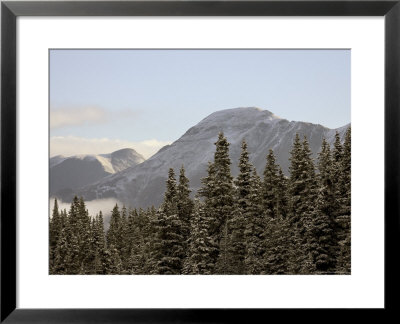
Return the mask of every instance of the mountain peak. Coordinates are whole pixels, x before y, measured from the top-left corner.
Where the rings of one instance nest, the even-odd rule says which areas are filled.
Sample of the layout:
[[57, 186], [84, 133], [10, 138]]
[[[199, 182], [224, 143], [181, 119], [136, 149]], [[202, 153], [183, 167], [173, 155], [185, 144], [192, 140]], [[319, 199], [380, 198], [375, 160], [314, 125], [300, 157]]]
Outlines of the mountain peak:
[[135, 156], [141, 159], [145, 160], [145, 158], [139, 153], [135, 150], [131, 148], [125, 148], [118, 150], [111, 153], [111, 157], [114, 158], [119, 158], [131, 156]]
[[[232, 176], [236, 176], [239, 172], [238, 163], [241, 152], [241, 143], [244, 138], [248, 146], [250, 161], [261, 175], [265, 167], [266, 157], [270, 149], [274, 150], [277, 162], [285, 173], [288, 172], [290, 152], [296, 133], [308, 137], [309, 145], [314, 157], [320, 149], [323, 137], [331, 144], [335, 141], [335, 131], [322, 126], [309, 123], [293, 122], [275, 116], [272, 112], [255, 107], [240, 107], [222, 110], [213, 113], [188, 130], [176, 141], [160, 150], [149, 159], [137, 165], [127, 168], [122, 171], [106, 177], [96, 183], [81, 188], [77, 193], [89, 200], [108, 197], [115, 197], [128, 206], [139, 207], [157, 206], [162, 202], [168, 170], [173, 167], [176, 172], [184, 164], [186, 175], [190, 180], [190, 188], [194, 194], [201, 186], [201, 179], [207, 175], [208, 163], [214, 159], [215, 149], [214, 144], [218, 137], [218, 133], [222, 131], [230, 144], [229, 153], [232, 164], [231, 169]], [[346, 129], [342, 128], [340, 134], [342, 138]]]
[[213, 113], [207, 117], [202, 121], [224, 118], [224, 119], [228, 118], [232, 119], [233, 118], [243, 119], [241, 118], [250, 119], [271, 119], [269, 120], [276, 119], [281, 119], [275, 115], [271, 112], [267, 110], [264, 110], [258, 107], [236, 107], [238, 108], [233, 108], [220, 110]]

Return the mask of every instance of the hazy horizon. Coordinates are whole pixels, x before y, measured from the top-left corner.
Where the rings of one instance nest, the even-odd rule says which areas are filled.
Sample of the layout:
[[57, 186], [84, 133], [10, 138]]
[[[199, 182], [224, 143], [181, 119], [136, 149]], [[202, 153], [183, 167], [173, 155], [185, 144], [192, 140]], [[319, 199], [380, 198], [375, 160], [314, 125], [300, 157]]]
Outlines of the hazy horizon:
[[105, 154], [124, 148], [133, 148], [147, 159], [164, 146], [178, 139], [187, 130], [215, 111], [240, 107], [256, 107], [267, 110], [284, 119], [314, 123], [330, 128], [337, 128], [350, 123], [350, 50], [50, 50], [50, 155]]

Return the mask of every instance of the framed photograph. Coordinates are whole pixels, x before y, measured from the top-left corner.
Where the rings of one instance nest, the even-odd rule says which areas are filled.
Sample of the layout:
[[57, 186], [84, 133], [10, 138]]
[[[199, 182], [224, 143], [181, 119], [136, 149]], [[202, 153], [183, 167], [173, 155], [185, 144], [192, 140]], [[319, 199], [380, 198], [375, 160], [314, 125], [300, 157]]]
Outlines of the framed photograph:
[[374, 309], [387, 312], [396, 310], [394, 294], [399, 287], [394, 265], [399, 241], [398, 193], [400, 12], [399, 1], [264, 1], [91, 1], [2, 2], [1, 9], [1, 88], [1, 321], [6, 323], [33, 322], [230, 322], [262, 315], [270, 309]]

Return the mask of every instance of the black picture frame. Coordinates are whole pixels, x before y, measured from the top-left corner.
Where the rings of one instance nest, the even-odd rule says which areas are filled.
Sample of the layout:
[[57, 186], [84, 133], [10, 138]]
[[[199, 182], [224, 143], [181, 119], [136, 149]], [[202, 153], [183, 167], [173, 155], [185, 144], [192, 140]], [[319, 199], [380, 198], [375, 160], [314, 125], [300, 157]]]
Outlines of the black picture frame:
[[[164, 323], [233, 322], [244, 321], [250, 323], [267, 316], [266, 312], [280, 312], [284, 310], [249, 309], [109, 309], [16, 309], [17, 292], [16, 288], [16, 192], [17, 188], [16, 177], [16, 138], [17, 134], [16, 115], [16, 19], [20, 16], [385, 16], [385, 191], [385, 309], [365, 312], [370, 320], [396, 311], [398, 307], [399, 277], [396, 265], [400, 250], [399, 238], [400, 226], [399, 210], [400, 148], [400, 0], [361, 1], [353, 0], [346, 1], [322, 0], [301, 1], [271, 0], [249, 1], [168, 1], [2, 1], [1, 6], [1, 243], [1, 312], [0, 321], [6, 323], [139, 323], [148, 322]], [[307, 317], [310, 321], [326, 319], [318, 317], [322, 310], [293, 310], [301, 317]], [[334, 310], [323, 310], [330, 313], [329, 317], [340, 318]], [[359, 314], [359, 310], [347, 310]]]

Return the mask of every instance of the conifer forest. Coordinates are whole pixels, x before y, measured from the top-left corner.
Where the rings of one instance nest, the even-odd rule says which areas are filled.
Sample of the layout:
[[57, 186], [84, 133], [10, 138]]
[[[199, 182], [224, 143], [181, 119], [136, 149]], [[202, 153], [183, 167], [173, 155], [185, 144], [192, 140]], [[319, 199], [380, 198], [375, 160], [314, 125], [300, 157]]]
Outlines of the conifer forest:
[[[118, 274], [130, 275], [171, 274], [235, 275], [318, 274], [351, 274], [351, 132], [349, 127], [342, 142], [337, 132], [332, 147], [324, 138], [316, 160], [312, 155], [307, 138], [296, 134], [290, 152], [288, 176], [276, 162], [274, 152], [269, 149], [263, 173], [259, 175], [249, 160], [249, 153], [246, 142], [242, 141], [240, 161], [231, 161], [229, 155], [229, 144], [223, 133], [219, 134], [215, 144], [214, 160], [208, 163], [207, 175], [202, 179], [201, 189], [193, 196], [183, 164], [180, 170], [169, 169], [162, 205], [143, 209], [114, 205], [109, 226], [106, 230], [103, 214], [90, 215], [83, 199], [75, 196], [68, 210], [60, 210], [56, 199], [49, 218], [49, 274], [105, 275]], [[239, 174], [234, 178], [230, 172], [233, 163], [239, 166]]]

